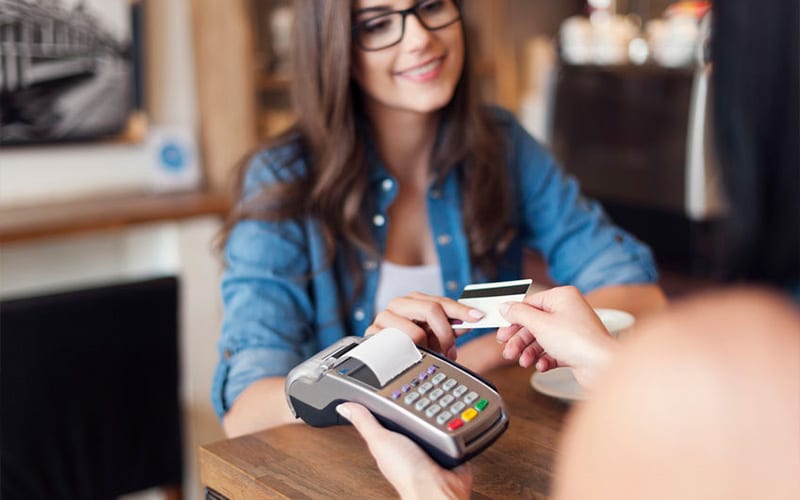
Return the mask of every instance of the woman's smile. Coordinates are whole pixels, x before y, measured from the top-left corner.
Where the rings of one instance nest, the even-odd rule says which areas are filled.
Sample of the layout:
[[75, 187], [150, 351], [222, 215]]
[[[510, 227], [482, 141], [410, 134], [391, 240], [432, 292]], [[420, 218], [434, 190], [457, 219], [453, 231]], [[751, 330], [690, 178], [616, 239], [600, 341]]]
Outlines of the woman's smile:
[[422, 63], [409, 69], [395, 73], [396, 76], [415, 82], [421, 83], [425, 83], [436, 79], [441, 73], [444, 65], [445, 55]]

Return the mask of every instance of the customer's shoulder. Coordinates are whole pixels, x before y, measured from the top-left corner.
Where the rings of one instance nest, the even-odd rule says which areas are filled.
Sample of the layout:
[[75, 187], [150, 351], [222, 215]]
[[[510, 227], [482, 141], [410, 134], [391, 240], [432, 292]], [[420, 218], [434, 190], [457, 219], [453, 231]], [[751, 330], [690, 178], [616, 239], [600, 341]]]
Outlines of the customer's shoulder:
[[725, 354], [715, 359], [726, 364], [735, 358], [742, 360], [742, 370], [753, 353], [772, 350], [777, 351], [761, 358], [780, 357], [778, 353], [792, 351], [800, 354], [800, 310], [791, 298], [777, 290], [753, 286], [741, 286], [699, 293], [676, 302], [662, 312], [644, 320], [638, 329], [647, 350], [652, 349], [656, 352], [665, 352], [671, 347], [675, 353], [681, 352], [684, 360], [689, 353]]

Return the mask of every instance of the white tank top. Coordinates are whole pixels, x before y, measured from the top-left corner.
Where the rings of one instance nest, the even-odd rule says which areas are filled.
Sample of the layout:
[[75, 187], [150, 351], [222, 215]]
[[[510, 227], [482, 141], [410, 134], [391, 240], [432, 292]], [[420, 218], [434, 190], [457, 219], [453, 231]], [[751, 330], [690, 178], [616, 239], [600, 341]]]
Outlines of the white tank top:
[[415, 291], [431, 295], [444, 296], [440, 265], [407, 266], [395, 264], [384, 260], [381, 265], [378, 285], [375, 300], [375, 315], [384, 310], [392, 299], [403, 296]]

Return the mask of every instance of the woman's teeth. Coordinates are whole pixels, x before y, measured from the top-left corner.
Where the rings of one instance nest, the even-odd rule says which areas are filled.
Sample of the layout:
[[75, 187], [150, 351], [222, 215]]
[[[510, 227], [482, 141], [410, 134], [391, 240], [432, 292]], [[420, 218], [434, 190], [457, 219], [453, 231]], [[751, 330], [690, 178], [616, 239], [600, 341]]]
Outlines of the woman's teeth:
[[432, 70], [438, 66], [442, 60], [437, 59], [423, 66], [405, 72], [406, 75], [412, 76], [421, 75], [426, 73]]

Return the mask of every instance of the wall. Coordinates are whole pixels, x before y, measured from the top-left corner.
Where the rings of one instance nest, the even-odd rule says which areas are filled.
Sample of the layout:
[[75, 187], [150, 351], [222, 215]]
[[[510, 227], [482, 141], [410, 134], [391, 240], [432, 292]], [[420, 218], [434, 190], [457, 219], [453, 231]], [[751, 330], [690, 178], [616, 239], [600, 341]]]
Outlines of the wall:
[[[133, 226], [118, 230], [8, 244], [0, 247], [0, 297], [10, 297], [86, 287], [96, 284], [138, 279], [162, 275], [178, 275], [181, 281], [180, 344], [186, 473], [184, 498], [201, 498], [196, 459], [197, 445], [224, 438], [211, 406], [209, 398], [211, 376], [216, 360], [215, 347], [221, 316], [218, 284], [221, 267], [209, 248], [221, 222], [213, 216], [164, 223]], [[139, 145], [53, 146], [0, 151], [0, 207], [43, 203], [59, 199], [73, 199], [91, 195], [146, 191], [153, 188], [153, 166], [142, 153]], [[193, 61], [190, 6], [188, 0], [149, 0], [147, 4], [147, 106], [153, 127], [177, 127], [194, 135], [197, 129], [197, 108]], [[147, 498], [160, 498], [157, 492]]]
[[50, 201], [78, 199], [85, 196], [151, 191], [159, 189], [158, 168], [151, 159], [154, 142], [160, 131], [181, 130], [194, 137], [197, 129], [197, 113], [192, 44], [191, 20], [188, 0], [150, 1], [146, 2], [145, 35], [145, 79], [146, 111], [149, 122], [149, 134], [142, 141], [131, 143], [109, 143], [57, 145], [6, 148], [0, 149], [0, 207], [33, 204], [46, 200]]

